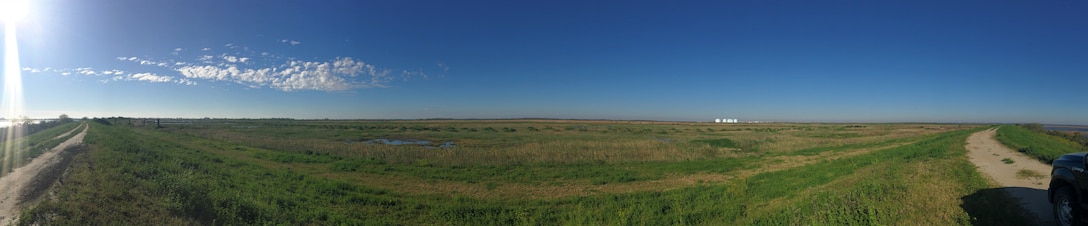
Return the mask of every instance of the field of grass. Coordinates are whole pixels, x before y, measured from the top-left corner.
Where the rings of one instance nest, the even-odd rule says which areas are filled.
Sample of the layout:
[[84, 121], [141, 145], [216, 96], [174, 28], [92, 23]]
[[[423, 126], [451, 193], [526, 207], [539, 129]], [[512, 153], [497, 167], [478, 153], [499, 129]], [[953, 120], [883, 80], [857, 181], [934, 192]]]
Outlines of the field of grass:
[[[560, 225], [641, 224], [722, 224], [731, 225], [834, 224], [1029, 224], [1019, 207], [1002, 193], [988, 192], [991, 187], [964, 156], [965, 137], [984, 128], [949, 125], [891, 124], [720, 124], [583, 121], [303, 121], [281, 120], [195, 120], [165, 125], [161, 130], [144, 126], [92, 124], [85, 140], [87, 150], [75, 158], [53, 198], [23, 212], [20, 224], [353, 224]], [[434, 144], [452, 141], [457, 147], [445, 148], [374, 143], [373, 139], [427, 140]]]
[[1044, 133], [1036, 132], [1017, 126], [1011, 125], [1005, 125], [1000, 127], [995, 136], [998, 141], [1011, 148], [1019, 151], [1048, 164], [1062, 155], [1069, 153], [1086, 151], [1085, 148], [1074, 142], [1058, 137], [1051, 136]]

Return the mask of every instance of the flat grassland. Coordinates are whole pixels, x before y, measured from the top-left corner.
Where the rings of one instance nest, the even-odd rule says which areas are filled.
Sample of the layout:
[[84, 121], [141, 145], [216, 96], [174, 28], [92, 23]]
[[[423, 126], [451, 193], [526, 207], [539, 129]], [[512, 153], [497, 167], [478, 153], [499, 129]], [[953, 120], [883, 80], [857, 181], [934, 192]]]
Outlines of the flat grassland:
[[986, 127], [933, 124], [729, 124], [622, 121], [521, 120], [322, 121], [286, 120], [193, 120], [164, 124], [164, 128], [131, 125], [116, 119], [109, 125], [93, 122], [84, 140], [89, 149], [78, 156], [50, 199], [24, 211], [19, 223], [66, 224], [409, 224], [502, 225], [698, 224], [729, 225], [760, 224], [930, 224], [1029, 224], [1018, 205], [979, 175], [964, 155], [965, 137]]

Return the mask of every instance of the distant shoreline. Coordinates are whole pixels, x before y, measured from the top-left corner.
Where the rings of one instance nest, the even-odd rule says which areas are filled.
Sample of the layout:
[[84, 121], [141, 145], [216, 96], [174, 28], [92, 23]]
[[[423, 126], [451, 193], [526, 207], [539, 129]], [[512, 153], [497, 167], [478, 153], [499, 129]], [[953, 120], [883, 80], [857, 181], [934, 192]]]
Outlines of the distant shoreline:
[[1043, 126], [1045, 131], [1046, 130], [1064, 131], [1071, 132], [1088, 132], [1088, 125], [1058, 125], [1044, 124]]

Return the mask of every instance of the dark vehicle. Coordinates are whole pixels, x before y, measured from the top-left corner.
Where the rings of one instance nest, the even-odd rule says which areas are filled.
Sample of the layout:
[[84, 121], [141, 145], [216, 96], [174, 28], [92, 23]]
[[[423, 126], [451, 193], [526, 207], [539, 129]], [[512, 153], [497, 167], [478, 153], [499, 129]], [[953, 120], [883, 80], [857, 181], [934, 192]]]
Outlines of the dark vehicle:
[[1066, 154], [1053, 161], [1052, 179], [1048, 191], [1048, 197], [1053, 206], [1056, 221], [1058, 225], [1088, 225], [1085, 223], [1086, 197], [1088, 189], [1088, 176], [1085, 172], [1085, 167], [1088, 163], [1085, 160], [1085, 151], [1080, 153]]

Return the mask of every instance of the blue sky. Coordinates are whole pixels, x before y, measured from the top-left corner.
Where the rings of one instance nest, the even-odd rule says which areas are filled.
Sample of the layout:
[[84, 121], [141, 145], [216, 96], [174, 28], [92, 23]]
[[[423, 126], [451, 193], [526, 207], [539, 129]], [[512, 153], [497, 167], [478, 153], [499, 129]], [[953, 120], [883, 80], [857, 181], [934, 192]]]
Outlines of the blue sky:
[[398, 118], [519, 118], [524, 117], [706, 121], [724, 117], [746, 120], [838, 122], [1028, 122], [1088, 124], [1083, 88], [1088, 76], [1088, 2], [904, 1], [900, 2], [726, 1], [657, 2], [613, 1], [119, 1], [34, 0], [30, 16], [17, 24], [27, 112], [31, 117], [50, 117], [65, 113], [78, 117], [132, 116], [139, 117], [267, 117], [381, 119]]

